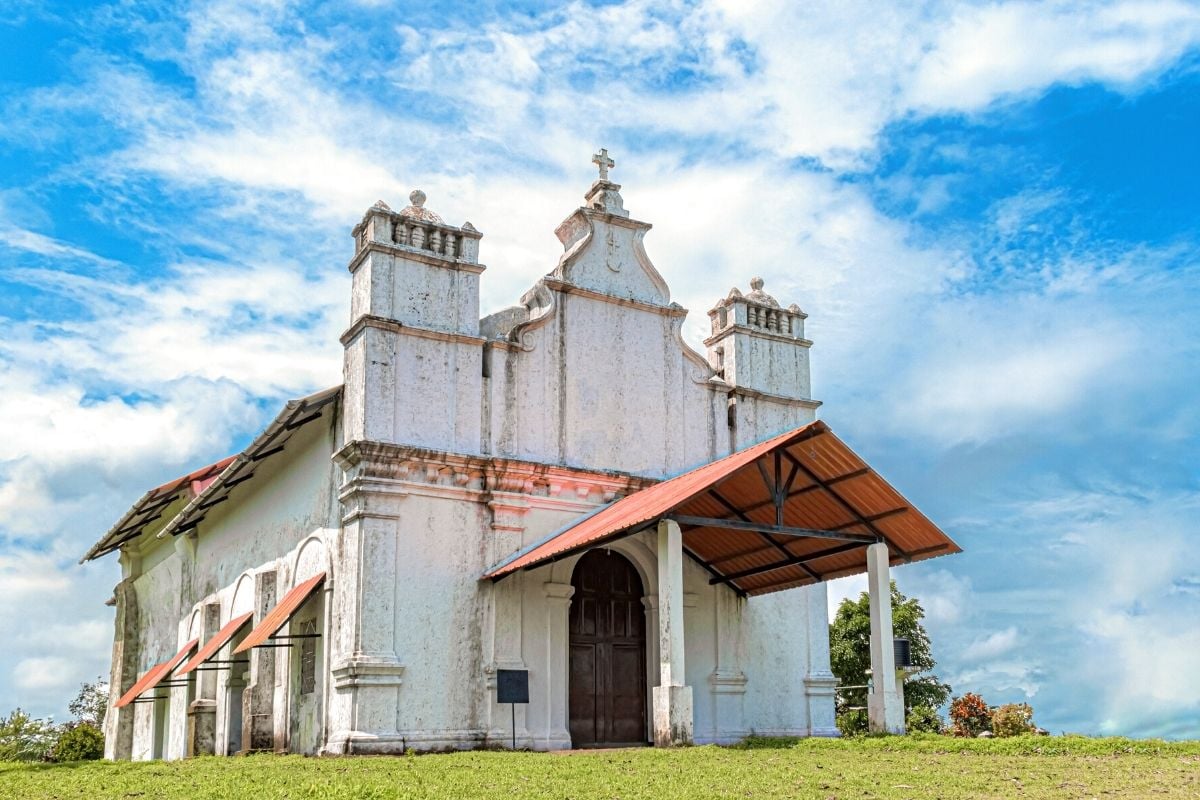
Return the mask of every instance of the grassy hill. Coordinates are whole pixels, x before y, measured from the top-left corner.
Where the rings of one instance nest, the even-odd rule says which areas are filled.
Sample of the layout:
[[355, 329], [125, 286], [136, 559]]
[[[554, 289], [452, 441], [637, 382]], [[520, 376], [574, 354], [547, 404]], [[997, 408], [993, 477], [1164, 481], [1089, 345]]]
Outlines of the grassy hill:
[[1200, 742], [1171, 742], [1073, 737], [1027, 738], [984, 741], [920, 736], [840, 740], [757, 740], [737, 748], [699, 747], [671, 750], [640, 749], [546, 754], [485, 751], [421, 756], [326, 758], [263, 755], [241, 758], [205, 758], [174, 762], [0, 765], [0, 798], [160, 798], [186, 800], [305, 798], [500, 798], [736, 798], [1088, 798], [1113, 797], [1200, 798]]

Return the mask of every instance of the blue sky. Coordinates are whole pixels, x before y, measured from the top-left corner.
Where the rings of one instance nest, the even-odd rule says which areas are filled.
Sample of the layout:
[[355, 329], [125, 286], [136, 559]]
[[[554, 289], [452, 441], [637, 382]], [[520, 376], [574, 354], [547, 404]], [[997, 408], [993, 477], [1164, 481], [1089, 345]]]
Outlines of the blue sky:
[[[107, 672], [115, 559], [78, 568], [76, 558], [147, 488], [242, 447], [283, 400], [339, 382], [339, 335], [348, 316], [349, 228], [376, 199], [402, 205], [412, 187], [424, 188], [435, 211], [483, 230], [484, 312], [508, 305], [557, 261], [553, 229], [582, 199], [599, 145], [612, 151], [628, 209], [655, 225], [646, 247], [690, 316], [688, 338], [701, 339], [705, 310], [731, 287], [761, 273], [773, 295], [810, 313], [815, 388], [825, 420], [967, 548], [965, 554], [896, 570], [901, 589], [924, 600], [943, 679], [995, 702], [1028, 700], [1050, 730], [1200, 738], [1200, 522], [1200, 331], [1195, 310], [1200, 302], [1200, 5], [1177, 2], [926, 4], [732, 2], [502, 5], [239, 3], [35, 4], [9, 0], [0, 16], [0, 517], [0, 706], [61, 716], [77, 682]], [[834, 586], [834, 597], [861, 589], [853, 578]]]

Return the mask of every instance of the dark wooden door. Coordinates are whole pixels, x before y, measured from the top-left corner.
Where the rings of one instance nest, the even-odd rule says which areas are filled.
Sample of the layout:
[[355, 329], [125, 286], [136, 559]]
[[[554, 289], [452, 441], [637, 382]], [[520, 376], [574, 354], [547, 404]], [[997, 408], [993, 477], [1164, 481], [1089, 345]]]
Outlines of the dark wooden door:
[[645, 612], [641, 600], [644, 594], [640, 577], [631, 563], [618, 553], [595, 549], [585, 554], [575, 568], [572, 580], [574, 588], [570, 612], [569, 657], [569, 719], [573, 747], [643, 744], [647, 741], [646, 722]]

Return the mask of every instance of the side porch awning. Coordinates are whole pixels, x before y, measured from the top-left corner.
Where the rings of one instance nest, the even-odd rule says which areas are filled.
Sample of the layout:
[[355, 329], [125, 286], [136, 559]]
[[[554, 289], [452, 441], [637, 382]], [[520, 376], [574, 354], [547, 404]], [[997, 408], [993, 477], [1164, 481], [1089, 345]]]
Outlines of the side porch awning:
[[268, 640], [283, 638], [275, 635], [291, 618], [325, 579], [326, 573], [322, 572], [293, 587], [284, 597], [247, 636], [234, 651], [234, 654], [246, 652], [255, 647], [266, 646], [285, 646], [284, 644], [272, 645]]
[[201, 667], [204, 663], [209, 661], [221, 648], [235, 636], [240, 629], [250, 621], [253, 616], [253, 612], [247, 612], [232, 619], [215, 634], [180, 670], [178, 674], [183, 675]]
[[894, 565], [960, 552], [961, 548], [839, 439], [824, 422], [816, 421], [622, 498], [495, 565], [482, 577], [495, 581], [517, 571], [536, 567], [654, 527], [661, 519], [674, 519], [682, 530], [684, 552], [710, 574], [710, 584], [727, 584], [742, 596], [759, 595], [867, 571], [866, 546], [876, 542], [886, 542]]
[[133, 702], [141, 695], [156, 688], [191, 652], [198, 644], [199, 639], [193, 639], [187, 643], [173, 656], [169, 659], [153, 666], [124, 694], [114, 704], [114, 708], [120, 708], [128, 705]]

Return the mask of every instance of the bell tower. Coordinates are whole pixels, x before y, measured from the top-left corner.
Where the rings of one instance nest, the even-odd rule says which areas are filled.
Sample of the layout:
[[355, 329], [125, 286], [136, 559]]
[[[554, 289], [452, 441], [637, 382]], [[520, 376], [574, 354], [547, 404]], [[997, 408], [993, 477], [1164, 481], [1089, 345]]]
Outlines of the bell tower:
[[344, 346], [344, 441], [364, 440], [417, 446], [468, 454], [481, 452], [482, 352], [483, 339], [479, 334], [479, 277], [486, 267], [478, 263], [480, 233], [467, 221], [460, 228], [445, 223], [440, 216], [425, 207], [426, 194], [418, 189], [410, 193], [410, 205], [397, 213], [379, 200], [354, 228], [355, 254], [348, 267], [352, 275], [351, 325], [341, 339]]
[[756, 277], [751, 280], [751, 291], [744, 295], [736, 286], [708, 312], [711, 320], [711, 336], [705, 340], [709, 362], [723, 380], [733, 388], [785, 399], [811, 401], [809, 352], [812, 342], [804, 337], [804, 322], [807, 316], [795, 303], [783, 309], [774, 298], [763, 290], [763, 279]]

